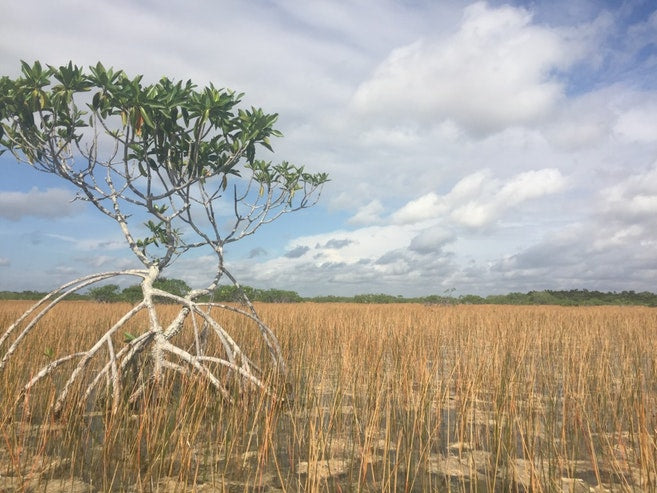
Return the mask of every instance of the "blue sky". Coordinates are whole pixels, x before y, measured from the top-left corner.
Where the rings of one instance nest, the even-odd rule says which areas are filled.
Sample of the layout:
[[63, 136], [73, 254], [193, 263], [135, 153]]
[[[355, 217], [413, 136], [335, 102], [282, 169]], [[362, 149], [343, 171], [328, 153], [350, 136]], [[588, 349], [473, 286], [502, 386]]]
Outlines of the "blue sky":
[[[18, 76], [21, 60], [90, 65], [99, 61], [155, 81], [162, 75], [246, 92], [245, 103], [281, 114], [278, 127], [286, 136], [275, 143], [275, 156], [332, 176], [317, 207], [286, 217], [226, 251], [228, 264], [243, 283], [264, 288], [293, 289], [304, 295], [380, 292], [410, 296], [445, 292], [486, 294], [546, 289], [657, 290], [657, 6], [652, 0], [612, 1], [577, 0], [492, 2], [356, 0], [352, 2], [326, 1], [60, 1], [6, 2], [0, 22], [0, 74]], [[49, 289], [86, 273], [136, 266], [117, 226], [88, 205], [70, 201], [75, 192], [51, 176], [39, 172], [0, 156], [0, 290]], [[211, 257], [200, 254], [178, 260], [167, 274], [199, 287], [207, 278]]]

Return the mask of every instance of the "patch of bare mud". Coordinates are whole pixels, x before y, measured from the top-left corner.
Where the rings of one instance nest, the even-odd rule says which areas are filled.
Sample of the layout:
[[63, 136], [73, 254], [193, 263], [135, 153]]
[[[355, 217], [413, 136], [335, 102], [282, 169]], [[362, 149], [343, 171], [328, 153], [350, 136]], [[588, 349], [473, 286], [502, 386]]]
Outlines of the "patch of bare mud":
[[347, 474], [350, 466], [350, 462], [346, 460], [336, 459], [330, 459], [312, 462], [302, 461], [297, 466], [297, 473], [300, 475], [309, 475], [318, 480], [324, 480], [329, 478], [342, 476]]

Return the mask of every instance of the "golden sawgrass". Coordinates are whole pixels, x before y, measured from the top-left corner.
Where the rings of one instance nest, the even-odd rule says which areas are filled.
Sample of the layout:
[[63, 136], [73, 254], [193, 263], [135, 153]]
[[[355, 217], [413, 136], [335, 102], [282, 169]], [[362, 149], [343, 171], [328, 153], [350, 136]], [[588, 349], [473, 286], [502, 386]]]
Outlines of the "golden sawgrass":
[[[582, 490], [601, 485], [622, 490], [648, 491], [657, 489], [657, 310], [640, 307], [565, 308], [561, 307], [459, 306], [320, 304], [258, 305], [259, 314], [278, 334], [290, 367], [289, 383], [294, 399], [273, 404], [261, 393], [249, 394], [236, 406], [227, 406], [201, 381], [176, 377], [164, 382], [163, 399], [145, 400], [134, 407], [124, 406], [114, 416], [104, 408], [74, 410], [56, 422], [44, 411], [62, 377], [49, 378], [31, 392], [28, 406], [12, 406], [20, 383], [31, 377], [53, 354], [62, 355], [88, 346], [129, 307], [69, 301], [47, 315], [0, 378], [1, 412], [0, 480], [18, 489], [58, 481], [74, 481], [97, 490], [188, 490], [245, 491], [275, 489], [290, 491], [525, 491]], [[260, 347], [254, 327], [230, 313], [216, 316], [244, 347]], [[0, 304], [0, 325], [4, 330], [30, 303], [4, 302]], [[160, 306], [163, 317], [174, 317], [175, 307]], [[125, 331], [140, 333], [139, 317]], [[122, 334], [117, 334], [116, 345], [120, 347]]]

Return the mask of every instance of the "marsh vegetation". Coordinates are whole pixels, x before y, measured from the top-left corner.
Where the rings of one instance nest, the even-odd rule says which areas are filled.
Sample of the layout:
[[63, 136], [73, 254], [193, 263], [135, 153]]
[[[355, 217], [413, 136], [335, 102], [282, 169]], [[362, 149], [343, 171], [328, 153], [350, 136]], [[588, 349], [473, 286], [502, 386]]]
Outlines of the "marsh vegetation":
[[[52, 310], [41, 322], [37, 337], [30, 338], [0, 376], [0, 491], [589, 491], [590, 487], [618, 491], [657, 491], [657, 311], [643, 307], [456, 306], [321, 304], [262, 304], [257, 307], [262, 319], [276, 329], [289, 370], [287, 383], [290, 399], [272, 399], [263, 391], [235, 392], [235, 404], [226, 404], [207, 381], [171, 371], [164, 383], [164, 390], [112, 411], [111, 399], [99, 396], [91, 407], [68, 406], [57, 421], [48, 411], [60, 385], [58, 373], [31, 388], [25, 399], [15, 401], [21, 386], [49, 361], [92, 342], [128, 309], [128, 305], [66, 302]], [[267, 348], [250, 320], [225, 311], [215, 315], [222, 324], [234, 326], [237, 342], [265, 355]], [[28, 307], [30, 302], [0, 302], [0, 327], [7, 327]], [[113, 343], [119, 349], [129, 334], [137, 334], [148, 324], [137, 315]], [[176, 316], [175, 306], [157, 305], [162, 320]], [[180, 331], [179, 347], [195, 344], [190, 331]], [[279, 379], [278, 373], [263, 368], [265, 378]]]

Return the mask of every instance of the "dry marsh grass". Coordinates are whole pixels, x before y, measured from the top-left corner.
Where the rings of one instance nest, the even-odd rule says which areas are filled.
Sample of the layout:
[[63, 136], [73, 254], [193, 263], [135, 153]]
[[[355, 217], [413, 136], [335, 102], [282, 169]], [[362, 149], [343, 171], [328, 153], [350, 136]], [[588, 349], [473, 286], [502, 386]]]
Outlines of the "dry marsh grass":
[[[68, 301], [48, 315], [0, 377], [0, 491], [587, 491], [657, 491], [657, 309], [637, 307], [560, 308], [552, 307], [302, 304], [257, 306], [262, 317], [278, 334], [290, 367], [288, 386], [295, 398], [274, 404], [260, 392], [243, 396], [239, 406], [222, 405], [217, 394], [201, 381], [176, 377], [167, 380], [157, 399], [146, 399], [133, 406], [123, 406], [113, 415], [102, 403], [92, 409], [71, 409], [57, 422], [44, 411], [62, 377], [52, 376], [31, 391], [25, 405], [13, 406], [20, 385], [51, 359], [89, 344], [129, 307]], [[216, 316], [243, 345], [260, 345], [253, 327], [230, 313]], [[30, 303], [1, 302], [0, 328], [6, 328]], [[138, 317], [126, 331], [140, 333]], [[161, 306], [162, 313], [174, 317], [174, 307]]]

